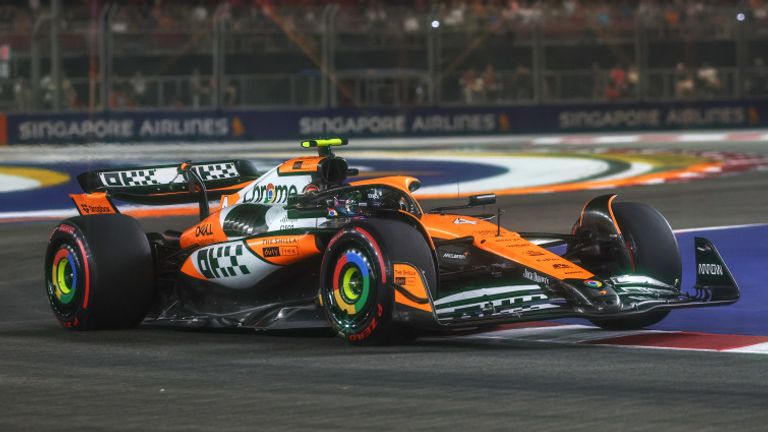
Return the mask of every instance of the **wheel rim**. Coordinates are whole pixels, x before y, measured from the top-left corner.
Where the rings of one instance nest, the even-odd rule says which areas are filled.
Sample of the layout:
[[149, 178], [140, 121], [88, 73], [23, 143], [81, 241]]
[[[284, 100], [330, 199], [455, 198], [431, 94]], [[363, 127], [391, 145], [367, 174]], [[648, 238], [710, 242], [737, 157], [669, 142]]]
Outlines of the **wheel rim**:
[[79, 258], [73, 248], [67, 244], [61, 244], [55, 253], [52, 258], [49, 270], [46, 277], [49, 297], [55, 309], [63, 315], [67, 315], [75, 311], [77, 307], [77, 300], [80, 291], [79, 287], [82, 281], [82, 277], [79, 264]]
[[330, 298], [332, 315], [339, 325], [346, 329], [353, 330], [367, 317], [370, 306], [371, 293], [374, 287], [375, 279], [368, 255], [363, 251], [357, 248], [347, 248], [339, 256], [334, 267], [331, 283], [331, 293]]

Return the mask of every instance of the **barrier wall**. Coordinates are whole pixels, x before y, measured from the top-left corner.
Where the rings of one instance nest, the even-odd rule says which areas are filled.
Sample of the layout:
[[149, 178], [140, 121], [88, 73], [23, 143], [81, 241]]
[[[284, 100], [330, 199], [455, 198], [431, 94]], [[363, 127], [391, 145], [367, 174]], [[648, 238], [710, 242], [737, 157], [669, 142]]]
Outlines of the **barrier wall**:
[[591, 132], [655, 131], [664, 130], [768, 127], [768, 100], [722, 101], [668, 103], [532, 106], [390, 109], [341, 109], [302, 111], [266, 111], [244, 110], [200, 111], [131, 111], [98, 113], [14, 114], [0, 115], [0, 143], [13, 144], [95, 142], [280, 140], [311, 136], [374, 137], [523, 134]]

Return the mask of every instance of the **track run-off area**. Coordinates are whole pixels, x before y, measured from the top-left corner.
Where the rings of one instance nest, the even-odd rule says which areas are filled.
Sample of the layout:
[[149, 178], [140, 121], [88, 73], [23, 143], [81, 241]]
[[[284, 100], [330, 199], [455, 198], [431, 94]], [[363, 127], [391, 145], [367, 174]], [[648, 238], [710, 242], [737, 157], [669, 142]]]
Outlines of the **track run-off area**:
[[[113, 425], [104, 430], [146, 430], [147, 421], [157, 430], [247, 430], [334, 429], [356, 425], [368, 430], [416, 429], [647, 430], [763, 430], [768, 422], [764, 399], [768, 389], [768, 332], [768, 131], [751, 132], [501, 138], [455, 138], [441, 141], [356, 141], [337, 151], [365, 176], [408, 174], [423, 180], [419, 196], [425, 209], [458, 202], [475, 193], [497, 191], [505, 228], [514, 230], [568, 232], [587, 199], [604, 193], [618, 193], [620, 200], [645, 202], [661, 210], [676, 231], [683, 259], [683, 288], [694, 285], [693, 238], [700, 235], [714, 241], [743, 291], [735, 305], [675, 311], [652, 329], [634, 332], [604, 332], [579, 319], [501, 326], [491, 332], [421, 338], [407, 346], [359, 348], [325, 336], [180, 331], [145, 327], [130, 331], [72, 332], [60, 328], [48, 307], [43, 285], [43, 252], [55, 220], [76, 214], [66, 194], [80, 192], [74, 177], [84, 170], [191, 160], [247, 158], [266, 168], [305, 151], [293, 143], [270, 143], [0, 148], [0, 294], [0, 430], [98, 430], [92, 425]], [[128, 208], [150, 232], [183, 227], [194, 220], [192, 207], [178, 206], [160, 209]]]

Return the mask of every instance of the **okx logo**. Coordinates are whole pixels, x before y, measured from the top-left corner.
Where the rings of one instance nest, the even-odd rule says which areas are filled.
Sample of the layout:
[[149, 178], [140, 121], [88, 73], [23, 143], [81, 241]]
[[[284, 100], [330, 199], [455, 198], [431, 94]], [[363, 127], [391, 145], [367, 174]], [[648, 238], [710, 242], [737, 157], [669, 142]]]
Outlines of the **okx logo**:
[[201, 274], [208, 279], [251, 274], [249, 268], [238, 260], [243, 258], [243, 252], [244, 248], [242, 244], [232, 245], [213, 247], [199, 251], [197, 254], [197, 263]]
[[288, 196], [298, 194], [297, 186], [291, 185], [275, 185], [271, 183], [264, 185], [257, 185], [244, 193], [243, 198], [243, 203], [264, 203], [269, 204], [278, 203], [282, 203], [287, 201]]

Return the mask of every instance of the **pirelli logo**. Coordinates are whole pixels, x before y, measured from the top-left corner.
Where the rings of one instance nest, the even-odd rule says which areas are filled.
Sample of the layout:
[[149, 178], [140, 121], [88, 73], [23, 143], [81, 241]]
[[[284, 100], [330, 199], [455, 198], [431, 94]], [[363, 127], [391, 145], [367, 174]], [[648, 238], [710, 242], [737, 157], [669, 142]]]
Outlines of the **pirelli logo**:
[[199, 251], [197, 255], [197, 263], [201, 274], [205, 277], [210, 279], [217, 278], [223, 278], [251, 274], [246, 265], [242, 264], [239, 260], [242, 259], [244, 252], [244, 247], [241, 243], [237, 245], [232, 245], [213, 247]]

